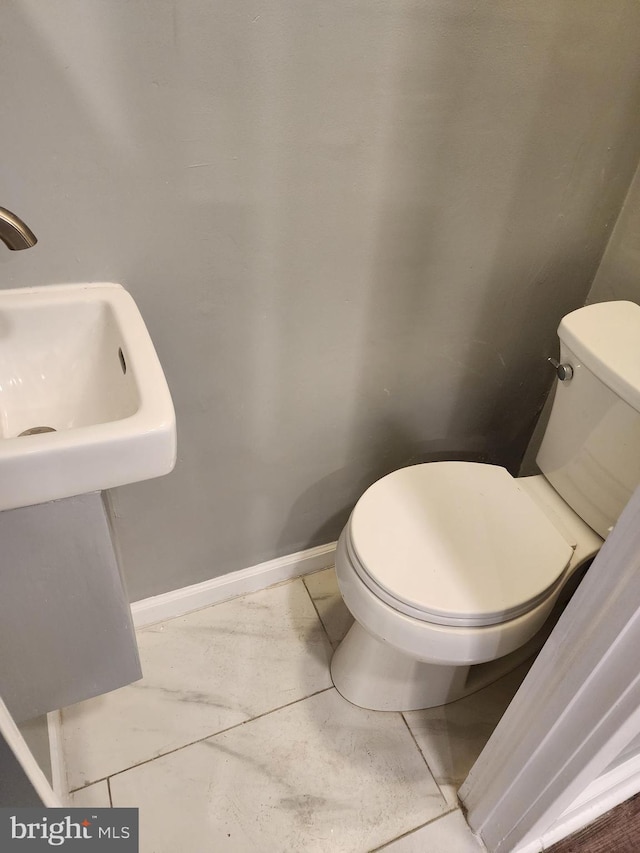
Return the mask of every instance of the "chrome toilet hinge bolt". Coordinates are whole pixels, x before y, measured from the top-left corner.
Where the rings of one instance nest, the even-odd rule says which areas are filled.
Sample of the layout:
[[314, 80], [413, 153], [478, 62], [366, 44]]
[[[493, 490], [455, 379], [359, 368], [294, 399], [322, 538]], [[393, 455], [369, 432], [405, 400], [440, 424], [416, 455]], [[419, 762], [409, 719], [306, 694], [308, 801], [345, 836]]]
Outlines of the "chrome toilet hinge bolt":
[[572, 365], [568, 363], [564, 363], [562, 364], [550, 356], [547, 360], [554, 368], [557, 376], [560, 381], [568, 381], [572, 379], [574, 371]]

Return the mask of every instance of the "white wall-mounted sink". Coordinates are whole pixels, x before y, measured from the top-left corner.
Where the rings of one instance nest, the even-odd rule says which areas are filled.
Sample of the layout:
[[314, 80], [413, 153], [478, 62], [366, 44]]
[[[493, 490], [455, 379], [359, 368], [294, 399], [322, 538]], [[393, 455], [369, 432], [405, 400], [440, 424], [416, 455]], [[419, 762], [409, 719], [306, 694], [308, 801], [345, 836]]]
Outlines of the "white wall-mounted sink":
[[117, 283], [59, 285], [0, 291], [0, 511], [104, 489], [164, 475], [173, 469], [176, 457], [176, 428], [174, 408], [164, 374], [143, 320], [131, 296]]

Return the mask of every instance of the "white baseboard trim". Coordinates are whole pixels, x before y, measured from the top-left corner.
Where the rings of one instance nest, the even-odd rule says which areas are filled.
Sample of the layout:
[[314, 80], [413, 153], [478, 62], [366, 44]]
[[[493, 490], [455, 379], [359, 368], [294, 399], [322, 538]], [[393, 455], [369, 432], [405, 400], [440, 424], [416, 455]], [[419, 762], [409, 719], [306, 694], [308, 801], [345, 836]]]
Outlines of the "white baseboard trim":
[[329, 567], [334, 564], [336, 541], [327, 544], [278, 558], [206, 581], [132, 603], [131, 610], [135, 627], [140, 628], [183, 615], [208, 606], [269, 587], [279, 583]]
[[52, 779], [52, 787], [54, 792], [59, 798], [63, 805], [67, 805], [69, 800], [68, 795], [68, 787], [63, 745], [62, 722], [62, 717], [60, 709], [47, 713], [47, 723]]
[[640, 754], [629, 758], [625, 762], [600, 776], [591, 783], [582, 794], [539, 839], [525, 841], [515, 849], [515, 853], [539, 853], [561, 840], [587, 826], [608, 811], [640, 792]]

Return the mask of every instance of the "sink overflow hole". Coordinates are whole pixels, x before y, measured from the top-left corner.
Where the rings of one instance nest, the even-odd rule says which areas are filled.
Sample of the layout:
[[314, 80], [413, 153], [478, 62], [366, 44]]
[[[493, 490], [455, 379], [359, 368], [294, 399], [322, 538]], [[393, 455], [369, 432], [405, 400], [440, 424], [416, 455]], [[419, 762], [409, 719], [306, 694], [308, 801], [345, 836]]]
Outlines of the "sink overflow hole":
[[126, 374], [127, 370], [127, 367], [124, 355], [121, 347], [118, 350], [118, 355], [120, 362], [123, 374]]
[[55, 432], [55, 428], [47, 426], [38, 426], [27, 429], [20, 433], [18, 437], [40, 434], [44, 433]]

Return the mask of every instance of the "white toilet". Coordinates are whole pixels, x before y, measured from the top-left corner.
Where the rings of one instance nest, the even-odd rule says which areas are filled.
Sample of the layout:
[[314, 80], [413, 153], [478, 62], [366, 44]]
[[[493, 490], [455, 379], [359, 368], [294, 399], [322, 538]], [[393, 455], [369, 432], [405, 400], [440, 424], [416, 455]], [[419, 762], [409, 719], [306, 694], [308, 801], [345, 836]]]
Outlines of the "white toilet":
[[395, 471], [373, 484], [358, 501], [337, 545], [336, 570], [342, 597], [356, 621], [334, 654], [330, 670], [335, 686], [348, 701], [373, 710], [411, 710], [444, 704], [479, 689], [507, 672], [540, 648], [555, 622], [551, 612], [559, 613], [640, 481], [640, 306], [621, 301], [590, 305], [568, 314], [559, 325], [561, 363], [552, 413], [536, 462], [543, 474], [515, 479], [502, 467], [477, 463], [439, 462], [420, 464]]

